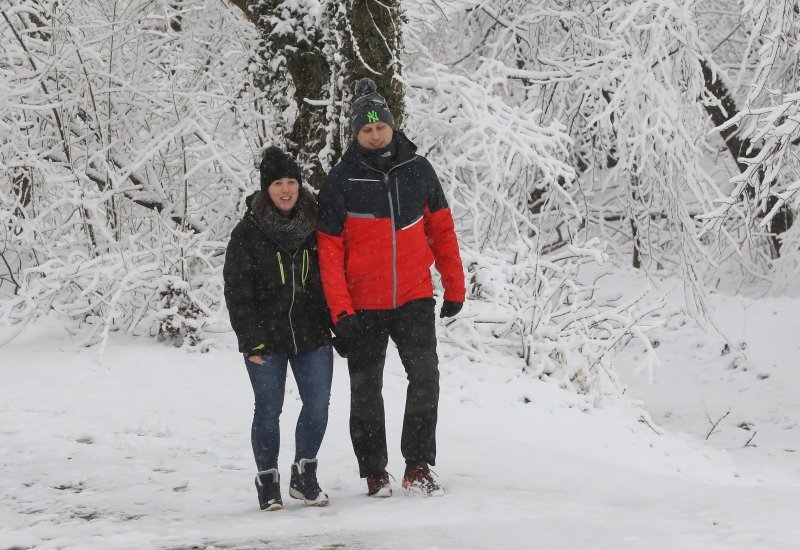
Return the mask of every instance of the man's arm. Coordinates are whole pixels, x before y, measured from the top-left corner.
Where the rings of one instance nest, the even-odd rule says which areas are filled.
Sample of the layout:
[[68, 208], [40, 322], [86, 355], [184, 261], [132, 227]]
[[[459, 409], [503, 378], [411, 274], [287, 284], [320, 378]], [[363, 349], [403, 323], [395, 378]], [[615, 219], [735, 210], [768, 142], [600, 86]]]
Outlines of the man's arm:
[[433, 168], [428, 161], [424, 160], [427, 166], [428, 195], [425, 202], [424, 221], [428, 244], [434, 254], [435, 266], [441, 276], [444, 289], [444, 300], [455, 302], [464, 302], [466, 293], [463, 268], [452, 216], [440, 182]]
[[318, 196], [319, 210], [319, 217], [317, 229], [317, 235], [320, 271], [323, 289], [334, 325], [348, 315], [355, 313], [347, 286], [345, 275], [345, 267], [344, 226], [346, 215], [344, 196], [341, 190], [329, 177]]

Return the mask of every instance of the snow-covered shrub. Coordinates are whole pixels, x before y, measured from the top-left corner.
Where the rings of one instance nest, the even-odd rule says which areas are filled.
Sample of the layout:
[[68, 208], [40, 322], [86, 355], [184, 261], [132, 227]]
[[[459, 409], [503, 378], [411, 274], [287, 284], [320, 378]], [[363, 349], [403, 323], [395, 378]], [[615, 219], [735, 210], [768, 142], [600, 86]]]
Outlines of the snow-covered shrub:
[[506, 250], [497, 250], [475, 255], [468, 250], [464, 256], [471, 288], [468, 313], [444, 324], [445, 340], [460, 347], [465, 356], [486, 361], [498, 353], [514, 354], [524, 359], [526, 373], [553, 381], [598, 403], [605, 397], [619, 395], [624, 389], [615, 372], [614, 364], [615, 352], [632, 339], [638, 340], [649, 352], [648, 359], [656, 366], [658, 359], [646, 335], [648, 329], [661, 324], [653, 315], [664, 305], [662, 301], [645, 293], [627, 301], [602, 291], [602, 279], [607, 270], [600, 242], [592, 241], [582, 248], [568, 244], [558, 252], [544, 255], [533, 250], [526, 254], [516, 254]]
[[[76, 332], [78, 345], [93, 345], [103, 342], [111, 330], [124, 330], [132, 334], [159, 335], [183, 338], [180, 343], [205, 351], [211, 343], [204, 339], [202, 329], [210, 319], [216, 319], [222, 307], [218, 268], [213, 258], [217, 247], [189, 249], [192, 253], [185, 253], [169, 244], [152, 246], [152, 242], [140, 235], [140, 240], [130, 239], [129, 248], [117, 254], [91, 255], [77, 248], [65, 255], [56, 255], [37, 266], [22, 270], [17, 293], [0, 304], [0, 322], [7, 325], [17, 325], [20, 330], [30, 321], [52, 311], [70, 322], [69, 326]], [[180, 272], [170, 263], [171, 258], [187, 262], [186, 272], [194, 280], [206, 282], [195, 291], [191, 291], [187, 282], [173, 273]]]
[[175, 276], [167, 276], [162, 279], [162, 283], [159, 289], [159, 304], [155, 316], [159, 320], [158, 335], [159, 340], [168, 341], [177, 346], [200, 347], [201, 351], [206, 351], [210, 343], [205, 341], [203, 330], [205, 319], [204, 313], [200, 306], [196, 303], [191, 292], [189, 283]]

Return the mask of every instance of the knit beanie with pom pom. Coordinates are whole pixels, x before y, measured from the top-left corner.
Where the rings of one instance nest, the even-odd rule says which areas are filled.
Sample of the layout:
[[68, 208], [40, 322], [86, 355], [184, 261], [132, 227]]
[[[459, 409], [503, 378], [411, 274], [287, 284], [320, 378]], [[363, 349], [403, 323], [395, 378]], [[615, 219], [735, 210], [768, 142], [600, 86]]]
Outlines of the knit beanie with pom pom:
[[351, 126], [354, 136], [358, 134], [361, 128], [365, 125], [370, 123], [383, 122], [394, 128], [395, 121], [393, 116], [389, 109], [385, 98], [378, 93], [376, 85], [372, 79], [368, 78], [363, 78], [355, 84], [355, 97], [351, 109]]

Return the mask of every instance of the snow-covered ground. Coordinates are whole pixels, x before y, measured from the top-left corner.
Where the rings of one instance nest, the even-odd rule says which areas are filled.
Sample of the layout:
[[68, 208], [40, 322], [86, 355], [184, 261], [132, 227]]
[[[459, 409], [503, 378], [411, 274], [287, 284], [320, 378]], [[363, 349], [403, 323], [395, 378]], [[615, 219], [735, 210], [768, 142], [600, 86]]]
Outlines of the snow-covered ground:
[[[100, 362], [98, 348], [77, 350], [56, 320], [36, 325], [0, 350], [0, 548], [321, 548], [721, 549], [792, 549], [800, 547], [800, 414], [798, 353], [800, 346], [800, 300], [726, 298], [713, 296], [722, 335], [701, 331], [688, 317], [672, 313], [663, 327], [651, 333], [663, 363], [651, 374], [640, 367], [642, 352], [635, 344], [619, 356], [619, 371], [628, 388], [623, 398], [605, 400], [599, 408], [588, 407], [582, 398], [520, 372], [520, 364], [505, 357], [490, 365], [471, 362], [444, 346], [437, 472], [449, 491], [443, 499], [402, 497], [380, 500], [366, 498], [364, 481], [358, 478], [347, 430], [348, 392], [346, 364], [337, 358], [328, 432], [320, 454], [320, 481], [333, 500], [328, 508], [307, 508], [287, 497], [293, 426], [300, 406], [294, 383], [284, 409], [281, 464], [286, 509], [272, 513], [259, 512], [253, 485], [254, 466], [249, 443], [252, 394], [231, 334], [218, 335], [216, 348], [207, 354], [188, 353], [142, 338], [112, 336]], [[403, 466], [398, 444], [406, 379], [395, 353], [391, 353], [385, 378], [391, 473], [399, 480]], [[637, 399], [665, 433], [660, 436], [642, 420]], [[712, 424], [729, 411], [709, 437]]]

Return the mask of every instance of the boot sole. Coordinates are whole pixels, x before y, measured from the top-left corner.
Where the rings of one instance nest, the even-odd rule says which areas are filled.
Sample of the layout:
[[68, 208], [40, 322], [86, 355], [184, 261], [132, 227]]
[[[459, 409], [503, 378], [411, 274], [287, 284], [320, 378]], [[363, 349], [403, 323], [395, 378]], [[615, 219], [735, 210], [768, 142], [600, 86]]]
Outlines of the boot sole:
[[383, 487], [373, 494], [367, 494], [368, 497], [373, 498], [390, 498], [393, 494], [391, 487]]
[[260, 510], [263, 510], [261, 511], [270, 512], [277, 511], [283, 509], [283, 505], [280, 503], [274, 503]]
[[315, 500], [310, 500], [305, 498], [303, 494], [299, 491], [295, 489], [290, 487], [289, 493], [290, 497], [295, 499], [302, 500], [307, 506], [322, 507], [329, 505], [329, 498], [319, 498], [319, 497]]
[[438, 497], [441, 497], [445, 495], [445, 490], [441, 487], [435, 490], [429, 492], [422, 489], [418, 487], [411, 485], [408, 486], [404, 484], [403, 489], [406, 496]]

